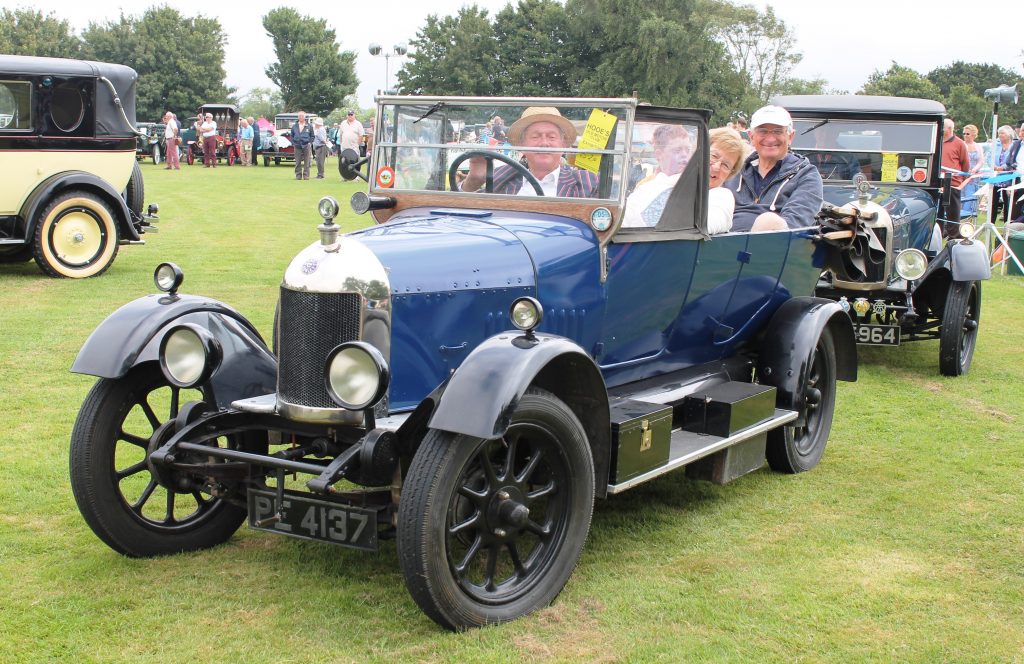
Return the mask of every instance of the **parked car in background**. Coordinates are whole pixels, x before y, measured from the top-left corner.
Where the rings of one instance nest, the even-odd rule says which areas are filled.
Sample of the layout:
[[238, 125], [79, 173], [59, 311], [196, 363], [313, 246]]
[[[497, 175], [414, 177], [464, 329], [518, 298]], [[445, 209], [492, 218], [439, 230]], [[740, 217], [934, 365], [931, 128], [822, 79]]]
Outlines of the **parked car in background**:
[[942, 198], [949, 183], [941, 168], [942, 126], [946, 111], [940, 103], [924, 99], [843, 95], [839, 96], [782, 96], [772, 102], [787, 108], [794, 118], [795, 138], [791, 149], [808, 157], [818, 168], [824, 182], [826, 267], [815, 294], [839, 302], [852, 318], [858, 344], [896, 346], [912, 341], [939, 340], [939, 370], [943, 375], [957, 376], [968, 372], [977, 340], [981, 306], [981, 282], [991, 276], [986, 246], [973, 238], [974, 226], [941, 219]]
[[[211, 113], [217, 125], [217, 142], [216, 161], [223, 160], [229, 166], [233, 166], [240, 158], [241, 143], [238, 138], [239, 114], [237, 106], [226, 104], [204, 104], [200, 109], [200, 114]], [[183, 145], [188, 146], [186, 154], [186, 161], [190, 166], [196, 162], [203, 163], [203, 142], [201, 136], [197, 136], [194, 124], [194, 119], [189, 119], [188, 124], [188, 133], [183, 138]]]
[[[228, 304], [178, 291], [184, 275], [173, 263], [157, 266], [157, 293], [123, 305], [91, 334], [72, 369], [99, 378], [79, 413], [71, 441], [71, 485], [85, 520], [103, 542], [127, 556], [149, 556], [207, 548], [227, 540], [245, 519], [253, 529], [360, 549], [376, 549], [383, 538], [396, 537], [399, 563], [412, 598], [432, 620], [459, 630], [513, 619], [550, 604], [572, 574], [589, 532], [593, 503], [675, 470], [723, 484], [765, 465], [789, 474], [813, 469], [825, 451], [836, 401], [836, 381], [856, 378], [856, 351], [850, 319], [836, 302], [813, 297], [820, 271], [816, 230], [708, 235], [708, 112], [641, 105], [634, 99], [510, 99], [379, 96], [376, 134], [368, 170], [369, 191], [352, 196], [354, 210], [372, 213], [377, 225], [342, 236], [334, 220], [339, 204], [328, 196], [320, 201], [319, 239], [298, 253], [284, 272], [271, 341]], [[636, 182], [629, 177], [637, 160], [652, 166], [657, 156], [632, 154], [632, 135], [650, 143], [656, 131], [687, 138], [687, 159], [649, 227], [622, 226]], [[518, 118], [527, 110], [557, 119], [570, 147], [577, 122], [583, 129], [579, 148], [453, 144], [456, 128], [492, 117]], [[593, 185], [579, 197], [552, 196], [512, 155], [537, 150], [572, 155], [579, 177]], [[476, 157], [497, 165], [479, 191], [462, 191], [456, 182], [461, 161]], [[498, 175], [525, 180], [520, 196], [495, 193]], [[357, 152], [343, 151], [346, 178], [363, 177]]]
[[143, 133], [138, 136], [136, 151], [136, 159], [143, 160], [149, 158], [157, 165], [165, 159], [166, 152], [165, 133], [166, 125], [162, 123], [146, 122], [137, 122], [136, 129]]
[[151, 215], [143, 216], [144, 182], [135, 158], [139, 136], [135, 127], [135, 96], [137, 73], [123, 65], [63, 59], [0, 55], [0, 172], [4, 181], [0, 191], [0, 263], [24, 262], [33, 259], [49, 276], [78, 278], [99, 275], [111, 266], [122, 244], [142, 244], [141, 236], [147, 229]]

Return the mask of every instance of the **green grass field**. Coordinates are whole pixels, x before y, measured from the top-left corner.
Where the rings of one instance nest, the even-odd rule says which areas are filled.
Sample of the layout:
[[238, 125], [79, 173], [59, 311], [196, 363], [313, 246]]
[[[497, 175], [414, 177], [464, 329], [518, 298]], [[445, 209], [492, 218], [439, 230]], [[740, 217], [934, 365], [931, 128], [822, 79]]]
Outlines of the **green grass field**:
[[1024, 662], [1024, 448], [1021, 368], [1024, 364], [1024, 278], [995, 278], [984, 285], [981, 335], [970, 375], [953, 380], [938, 375], [938, 342], [911, 344], [898, 349], [862, 349], [859, 382], [841, 384], [832, 435], [820, 467], [791, 477], [762, 470], [724, 487], [688, 480], [679, 472], [597, 504], [589, 540], [574, 576], [552, 607], [514, 623], [460, 634], [444, 632], [421, 613], [406, 592], [392, 540], [370, 554], [241, 530], [228, 544], [207, 552], [144, 560], [125, 559], [99, 542], [80, 517], [70, 491], [68, 472], [69, 433], [92, 379], [68, 371], [86, 337], [110, 312], [133, 298], [154, 292], [152, 270], [159, 261], [175, 260], [187, 275], [181, 291], [216, 297], [242, 310], [269, 338], [277, 287], [291, 255], [317, 238], [316, 201], [327, 193], [343, 202], [342, 228], [349, 231], [369, 221], [348, 211], [347, 200], [362, 184], [342, 183], [332, 159], [327, 180], [294, 181], [290, 167], [163, 170], [144, 163], [148, 202], [160, 202], [162, 222], [144, 246], [124, 247], [109, 272], [98, 278], [79, 281], [46, 279], [33, 264], [0, 267], [0, 658], [4, 662], [84, 661], [246, 662], [769, 661]]

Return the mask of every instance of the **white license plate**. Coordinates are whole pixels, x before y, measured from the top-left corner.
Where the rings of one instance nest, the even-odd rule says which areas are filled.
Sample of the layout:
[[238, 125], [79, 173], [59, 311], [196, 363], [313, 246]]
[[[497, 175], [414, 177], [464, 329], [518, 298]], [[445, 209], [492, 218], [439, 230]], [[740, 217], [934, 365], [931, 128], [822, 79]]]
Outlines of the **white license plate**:
[[857, 324], [853, 325], [856, 342], [861, 345], [873, 345], [896, 346], [900, 345], [900, 327], [891, 325]]

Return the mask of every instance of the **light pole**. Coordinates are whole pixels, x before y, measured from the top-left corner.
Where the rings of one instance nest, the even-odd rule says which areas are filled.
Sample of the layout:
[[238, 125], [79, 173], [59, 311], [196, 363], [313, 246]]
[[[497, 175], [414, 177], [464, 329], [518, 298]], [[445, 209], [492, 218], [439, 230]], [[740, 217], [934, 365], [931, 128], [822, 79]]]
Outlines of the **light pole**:
[[371, 43], [368, 48], [369, 53], [375, 57], [383, 56], [386, 62], [385, 69], [385, 93], [387, 93], [389, 88], [389, 61], [391, 56], [400, 57], [406, 55], [407, 51], [406, 45], [401, 43], [393, 45], [390, 52], [385, 52], [380, 44], [376, 43]]

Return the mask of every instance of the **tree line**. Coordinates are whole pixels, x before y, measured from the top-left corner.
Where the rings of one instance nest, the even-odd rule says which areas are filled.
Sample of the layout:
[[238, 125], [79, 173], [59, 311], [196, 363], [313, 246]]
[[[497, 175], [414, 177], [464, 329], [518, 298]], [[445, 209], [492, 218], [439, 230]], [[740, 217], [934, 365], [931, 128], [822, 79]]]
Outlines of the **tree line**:
[[[777, 94], [846, 93], [828, 89], [824, 79], [801, 79], [791, 74], [802, 58], [791, 30], [773, 11], [721, 0], [517, 0], [491, 16], [488, 11], [472, 4], [449, 16], [430, 15], [410, 43], [409, 57], [397, 74], [399, 92], [412, 94], [502, 96], [622, 96], [634, 93], [652, 104], [713, 109], [713, 123], [722, 124], [737, 110], [748, 114]], [[165, 5], [113, 21], [90, 24], [76, 37], [65, 20], [30, 9], [0, 10], [0, 52], [93, 59], [128, 64], [139, 72], [137, 116], [157, 119], [165, 109], [189, 113], [205, 102], [237, 102], [236, 91], [225, 85], [224, 58], [225, 34], [217, 18], [187, 17]], [[278, 89], [258, 88], [249, 92], [243, 104], [243, 114], [271, 117], [281, 110], [308, 110], [331, 119], [353, 104], [357, 83], [354, 52], [342, 50], [327, 22], [281, 7], [263, 16], [263, 27], [272, 40], [276, 59], [264, 71]], [[985, 88], [1024, 82], [1023, 78], [995, 64], [955, 62], [922, 74], [893, 62], [888, 71], [875, 71], [857, 93], [929, 98], [942, 102], [959, 126], [970, 122], [988, 130], [991, 104], [982, 98]], [[1010, 121], [1024, 117], [1024, 104], [1002, 105], [1001, 114]]]

